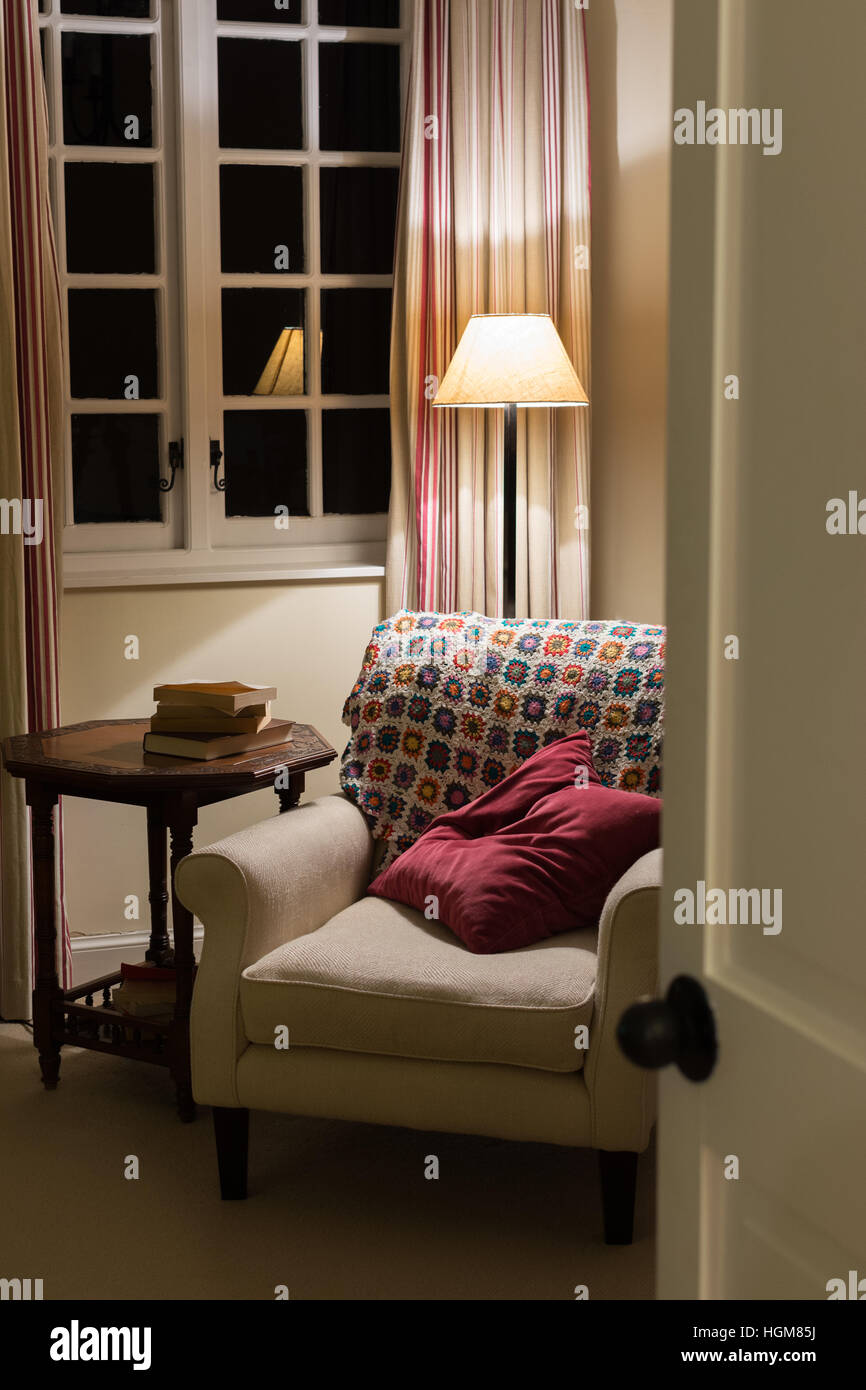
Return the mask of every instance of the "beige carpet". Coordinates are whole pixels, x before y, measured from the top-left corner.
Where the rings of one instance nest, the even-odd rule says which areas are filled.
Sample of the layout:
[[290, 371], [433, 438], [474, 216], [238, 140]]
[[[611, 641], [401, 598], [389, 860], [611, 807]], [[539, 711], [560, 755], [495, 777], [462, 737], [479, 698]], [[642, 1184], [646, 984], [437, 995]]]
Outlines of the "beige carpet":
[[[79, 1050], [63, 1049], [60, 1087], [52, 1095], [43, 1091], [30, 1035], [23, 1026], [0, 1025], [0, 1277], [43, 1278], [45, 1299], [273, 1299], [275, 1285], [288, 1285], [292, 1300], [572, 1300], [575, 1285], [586, 1284], [592, 1300], [653, 1298], [652, 1157], [641, 1159], [635, 1245], [606, 1248], [601, 1237], [596, 1158], [589, 1152], [257, 1113], [251, 1117], [250, 1198], [241, 1204], [219, 1200], [210, 1115], [205, 1109], [192, 1126], [175, 1119], [172, 1088], [163, 1070]], [[431, 1153], [440, 1157], [440, 1180], [424, 1180], [424, 1158]], [[140, 1161], [140, 1179], [124, 1179], [124, 1159], [133, 1153]]]

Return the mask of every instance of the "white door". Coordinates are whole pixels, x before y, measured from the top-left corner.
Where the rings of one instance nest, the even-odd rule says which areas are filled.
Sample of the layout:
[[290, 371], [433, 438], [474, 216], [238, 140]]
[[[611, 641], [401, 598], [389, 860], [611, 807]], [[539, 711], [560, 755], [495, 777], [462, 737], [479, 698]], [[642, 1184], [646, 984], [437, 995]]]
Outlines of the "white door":
[[[866, 6], [859, 0], [677, 0], [674, 109], [694, 112], [694, 143], [674, 146], [668, 564], [669, 680], [665, 761], [665, 885], [662, 916], [662, 991], [677, 974], [702, 982], [715, 1015], [720, 1055], [710, 1079], [694, 1085], [671, 1066], [662, 1073], [660, 1099], [659, 1298], [825, 1300], [832, 1293], [866, 1297], [866, 77]], [[704, 145], [715, 109], [767, 111], [758, 144]], [[758, 131], [751, 119], [727, 118], [727, 136]], [[704, 923], [679, 924], [689, 907], [688, 890]], [[761, 904], [736, 892], [749, 889], [769, 890]]]

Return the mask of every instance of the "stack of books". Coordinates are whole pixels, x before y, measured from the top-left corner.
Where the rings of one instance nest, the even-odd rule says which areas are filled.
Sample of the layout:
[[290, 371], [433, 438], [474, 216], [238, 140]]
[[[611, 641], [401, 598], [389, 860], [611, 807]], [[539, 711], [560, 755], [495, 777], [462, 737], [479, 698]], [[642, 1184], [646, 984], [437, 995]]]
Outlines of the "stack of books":
[[170, 1019], [174, 1013], [176, 988], [176, 971], [171, 968], [159, 967], [148, 962], [137, 964], [121, 963], [121, 985], [114, 991], [113, 1000], [114, 1007], [130, 1017], [154, 1020]]
[[292, 742], [292, 721], [270, 718], [271, 702], [278, 694], [274, 687], [254, 686], [233, 682], [195, 682], [155, 686], [154, 693], [157, 708], [144, 739], [144, 751], [203, 761], [286, 745]]

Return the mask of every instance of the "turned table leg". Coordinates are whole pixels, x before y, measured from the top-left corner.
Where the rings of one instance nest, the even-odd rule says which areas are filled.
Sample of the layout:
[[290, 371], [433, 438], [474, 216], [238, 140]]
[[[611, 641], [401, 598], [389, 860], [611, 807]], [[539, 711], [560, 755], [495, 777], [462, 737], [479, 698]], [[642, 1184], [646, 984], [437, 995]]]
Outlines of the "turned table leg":
[[283, 786], [278, 778], [275, 788], [279, 801], [281, 814], [297, 806], [305, 788], [305, 777], [303, 772], [290, 774], [288, 787]]
[[172, 915], [174, 939], [174, 964], [176, 972], [176, 1004], [171, 1038], [172, 1056], [172, 1073], [176, 1085], [178, 1114], [185, 1123], [195, 1118], [195, 1107], [192, 1095], [189, 1028], [190, 1012], [194, 978], [193, 914], [180, 902], [174, 887], [175, 873], [180, 862], [193, 850], [193, 831], [197, 821], [197, 809], [194, 797], [188, 793], [182, 793], [168, 803], [167, 818], [171, 837], [171, 868]]
[[167, 880], [167, 854], [166, 825], [161, 806], [155, 805], [147, 807], [147, 829], [149, 884], [149, 895], [151, 930], [149, 945], [145, 958], [157, 965], [172, 963], [167, 920], [168, 893]]
[[39, 1054], [42, 1080], [47, 1090], [54, 1090], [58, 1083], [60, 1064], [60, 1045], [55, 1036], [55, 1020], [63, 1001], [57, 970], [56, 951], [57, 942], [55, 896], [55, 852], [54, 815], [58, 794], [45, 785], [27, 782], [26, 799], [31, 808], [31, 835], [37, 971], [33, 999], [34, 1042]]

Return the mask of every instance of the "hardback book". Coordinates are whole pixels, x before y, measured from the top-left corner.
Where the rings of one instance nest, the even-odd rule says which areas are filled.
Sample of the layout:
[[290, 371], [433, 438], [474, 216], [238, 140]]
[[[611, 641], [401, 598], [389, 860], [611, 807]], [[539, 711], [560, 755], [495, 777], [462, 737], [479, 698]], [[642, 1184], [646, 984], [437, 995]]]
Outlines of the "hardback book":
[[172, 1017], [175, 1005], [175, 982], [151, 981], [124, 981], [113, 993], [113, 1007], [132, 1017], [151, 1018]]
[[247, 734], [258, 733], [267, 726], [271, 719], [270, 702], [249, 707], [239, 714], [230, 714], [207, 706], [173, 705], [164, 701], [159, 703], [155, 714], [151, 718], [150, 731], [162, 733], [204, 733]]
[[253, 686], [234, 681], [226, 682], [195, 682], [159, 685], [154, 688], [153, 697], [156, 702], [175, 705], [202, 706], [236, 715], [252, 706], [260, 706], [277, 698], [276, 688], [269, 686]]
[[234, 735], [199, 733], [172, 734], [148, 732], [144, 736], [144, 752], [157, 753], [203, 761], [207, 761], [250, 751], [260, 750], [291, 743], [292, 721], [271, 720], [265, 728], [256, 733]]

